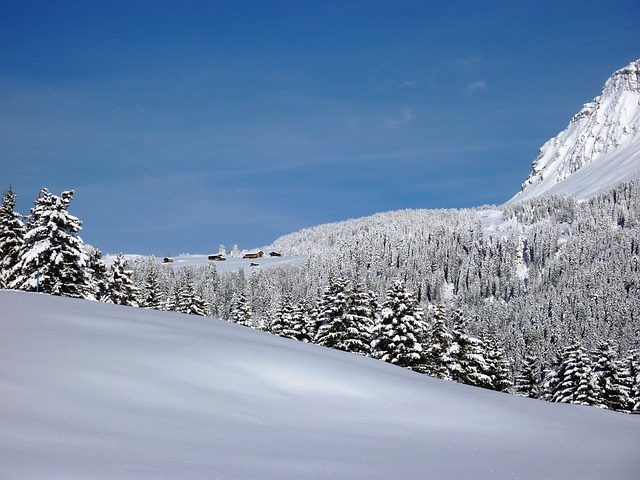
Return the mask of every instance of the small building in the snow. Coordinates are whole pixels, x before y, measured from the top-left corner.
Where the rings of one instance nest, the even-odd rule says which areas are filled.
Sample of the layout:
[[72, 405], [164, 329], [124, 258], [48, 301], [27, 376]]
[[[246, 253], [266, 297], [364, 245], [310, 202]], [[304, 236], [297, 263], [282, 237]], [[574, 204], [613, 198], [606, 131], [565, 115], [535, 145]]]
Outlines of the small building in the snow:
[[262, 251], [257, 251], [259, 252], [254, 252], [246, 253], [243, 257], [243, 259], [254, 259], [261, 258], [264, 256], [264, 252]]
[[209, 255], [208, 258], [209, 261], [226, 261], [226, 257], [222, 254], [215, 254], [213, 255]]
[[170, 257], [164, 257], [163, 262], [164, 263], [173, 263], [174, 261], [174, 259]]
[[281, 257], [282, 255], [282, 253], [274, 251], [273, 251], [268, 254], [272, 257]]

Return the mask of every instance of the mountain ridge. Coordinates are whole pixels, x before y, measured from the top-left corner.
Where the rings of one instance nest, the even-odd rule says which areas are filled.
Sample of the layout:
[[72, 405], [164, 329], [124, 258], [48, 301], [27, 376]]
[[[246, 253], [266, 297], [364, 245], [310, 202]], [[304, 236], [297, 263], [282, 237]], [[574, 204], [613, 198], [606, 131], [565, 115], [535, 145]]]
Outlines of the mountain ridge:
[[640, 60], [636, 60], [625, 67], [616, 71], [605, 83], [601, 94], [588, 103], [571, 119], [567, 128], [543, 145], [532, 165], [532, 171], [521, 187], [520, 191], [506, 203], [517, 202], [541, 196], [557, 195], [572, 196], [581, 199], [589, 198], [605, 191], [623, 181], [640, 178]]

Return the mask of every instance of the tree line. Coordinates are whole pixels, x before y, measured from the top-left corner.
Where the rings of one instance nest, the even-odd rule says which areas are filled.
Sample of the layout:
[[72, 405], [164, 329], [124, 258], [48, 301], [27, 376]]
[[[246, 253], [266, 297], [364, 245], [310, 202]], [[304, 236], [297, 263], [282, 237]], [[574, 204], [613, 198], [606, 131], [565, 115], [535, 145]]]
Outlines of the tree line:
[[[502, 217], [520, 231], [488, 233], [479, 224], [477, 211], [398, 211], [330, 226], [321, 226], [277, 240], [276, 245], [288, 254], [308, 253], [308, 262], [250, 272], [217, 272], [215, 264], [177, 269], [145, 256], [128, 261], [120, 254], [107, 267], [99, 250], [84, 244], [79, 236], [82, 222], [68, 212], [73, 190], [57, 196], [43, 188], [26, 220], [14, 210], [16, 197], [11, 188], [4, 194], [0, 213], [0, 287], [220, 318], [294, 339], [371, 357], [442, 379], [559, 402], [581, 403], [628, 412], [638, 412], [638, 357], [632, 335], [637, 332], [637, 296], [634, 310], [629, 299], [638, 290], [638, 250], [637, 185], [629, 184], [589, 203], [587, 217], [584, 206], [570, 199], [548, 199], [505, 208]], [[586, 288], [598, 294], [597, 310], [587, 301], [576, 301]], [[593, 265], [575, 266], [599, 256], [603, 259], [592, 273]], [[627, 267], [611, 287], [612, 268]], [[631, 260], [618, 261], [620, 247]], [[596, 231], [603, 235], [585, 243]], [[608, 320], [603, 330], [600, 314]], [[614, 289], [622, 290], [607, 299]]]

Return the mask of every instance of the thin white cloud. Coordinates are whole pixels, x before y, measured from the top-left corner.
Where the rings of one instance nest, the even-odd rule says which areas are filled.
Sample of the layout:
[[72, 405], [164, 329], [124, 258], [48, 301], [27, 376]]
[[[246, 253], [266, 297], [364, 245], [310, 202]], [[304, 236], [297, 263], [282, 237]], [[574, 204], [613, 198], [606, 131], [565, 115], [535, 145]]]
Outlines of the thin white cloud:
[[479, 91], [481, 91], [486, 90], [487, 86], [486, 87], [486, 82], [482, 80], [478, 80], [480, 81], [475, 81], [467, 84], [466, 86], [466, 90], [469, 95], [471, 95]]
[[417, 86], [417, 82], [414, 80], [407, 80], [402, 83], [402, 85], [403, 87], [408, 88], [414, 88]]
[[387, 118], [385, 121], [386, 126], [391, 129], [395, 129], [408, 124], [414, 119], [410, 106], [404, 106], [400, 114], [396, 116]]

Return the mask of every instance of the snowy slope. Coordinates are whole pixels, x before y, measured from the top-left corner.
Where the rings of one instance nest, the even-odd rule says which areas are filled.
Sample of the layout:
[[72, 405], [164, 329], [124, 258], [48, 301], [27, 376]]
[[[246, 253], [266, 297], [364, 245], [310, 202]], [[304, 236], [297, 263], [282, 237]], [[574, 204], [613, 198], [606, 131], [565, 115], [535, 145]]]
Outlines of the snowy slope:
[[587, 198], [604, 192], [622, 181], [640, 178], [640, 59], [615, 72], [605, 85], [601, 95], [586, 105], [571, 121], [566, 129], [543, 146], [533, 164], [533, 171], [522, 186], [522, 190], [508, 202], [516, 202], [544, 195], [567, 195], [579, 198]]
[[217, 320], [20, 292], [0, 291], [0, 476], [3, 480], [74, 479], [360, 479], [640, 479], [640, 417], [573, 405], [545, 403], [432, 379], [374, 360], [285, 339]]

